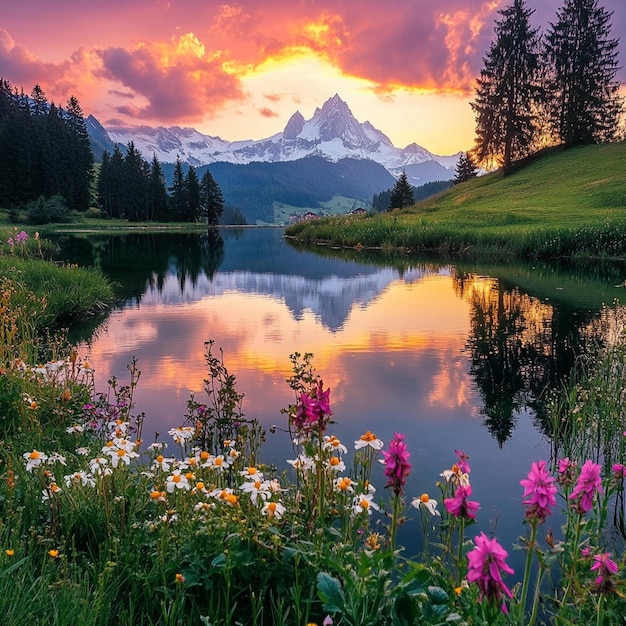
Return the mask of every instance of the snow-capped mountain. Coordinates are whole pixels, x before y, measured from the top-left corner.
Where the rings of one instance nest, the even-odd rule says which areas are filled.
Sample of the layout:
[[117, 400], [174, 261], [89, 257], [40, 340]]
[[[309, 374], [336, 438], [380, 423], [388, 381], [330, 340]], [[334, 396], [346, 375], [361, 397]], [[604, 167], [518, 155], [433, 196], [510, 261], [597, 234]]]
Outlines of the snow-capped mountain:
[[[126, 146], [131, 140], [148, 161], [154, 153], [162, 163], [173, 163], [179, 155], [182, 161], [197, 167], [217, 162], [244, 164], [255, 162], [271, 163], [293, 161], [315, 155], [333, 163], [345, 158], [369, 159], [382, 165], [396, 178], [404, 169], [412, 183], [417, 186], [436, 180], [452, 179], [459, 154], [438, 157], [414, 142], [402, 149], [394, 146], [388, 137], [369, 123], [356, 120], [348, 106], [337, 94], [315, 110], [311, 119], [305, 120], [299, 111], [293, 114], [282, 132], [265, 139], [228, 142], [220, 138], [205, 135], [192, 128], [135, 126], [110, 126], [105, 131], [112, 142]], [[95, 118], [89, 118], [88, 123], [94, 133], [98, 126], [104, 131]]]

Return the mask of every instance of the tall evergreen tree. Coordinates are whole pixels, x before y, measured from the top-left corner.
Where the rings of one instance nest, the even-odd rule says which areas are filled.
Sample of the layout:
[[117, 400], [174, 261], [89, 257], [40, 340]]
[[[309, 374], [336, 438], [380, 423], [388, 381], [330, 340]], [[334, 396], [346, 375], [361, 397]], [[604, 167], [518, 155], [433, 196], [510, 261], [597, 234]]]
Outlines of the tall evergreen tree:
[[478, 171], [471, 154], [467, 152], [463, 152], [460, 156], [456, 166], [454, 184], [465, 182], [477, 176]]
[[476, 142], [475, 153], [478, 163], [487, 167], [497, 164], [503, 166], [505, 173], [513, 162], [532, 152], [536, 138], [537, 112], [540, 99], [539, 70], [539, 39], [538, 30], [531, 27], [530, 18], [534, 11], [527, 9], [525, 0], [513, 0], [512, 4], [499, 12], [500, 17], [495, 24], [495, 38], [483, 60], [484, 66], [477, 81], [476, 98], [471, 105], [476, 117]]
[[69, 153], [71, 157], [67, 165], [71, 176], [71, 186], [67, 191], [66, 200], [70, 209], [84, 211], [90, 206], [91, 198], [91, 185], [93, 177], [93, 169], [94, 159], [82, 110], [76, 96], [71, 96], [67, 102], [64, 120], [70, 132], [69, 145]]
[[126, 218], [131, 221], [141, 221], [147, 219], [148, 207], [148, 199], [147, 194], [148, 186], [146, 165], [140, 152], [135, 146], [133, 141], [130, 141], [127, 146], [127, 151], [124, 158], [123, 177], [123, 213]]
[[203, 214], [207, 217], [208, 224], [213, 226], [218, 225], [224, 210], [224, 203], [222, 191], [209, 170], [208, 168], [203, 175], [200, 183], [201, 197], [201, 205]]
[[191, 222], [195, 222], [199, 220], [201, 208], [201, 191], [200, 182], [198, 178], [197, 172], [194, 166], [190, 165], [184, 180], [185, 200], [184, 212], [182, 217], [184, 221]]
[[148, 176], [148, 220], [168, 220], [169, 198], [167, 194], [165, 179], [161, 165], [155, 153], [154, 153]]
[[170, 188], [171, 219], [175, 221], [184, 219], [186, 197], [185, 199], [185, 176], [181, 160], [179, 154], [177, 156], [174, 169], [172, 186]]
[[396, 182], [390, 194], [389, 207], [390, 210], [395, 209], [401, 209], [415, 204], [413, 189], [404, 170]]
[[598, 0], [564, 0], [563, 6], [557, 11], [556, 22], [550, 25], [545, 42], [545, 61], [548, 73], [547, 86], [549, 95], [548, 106], [548, 117], [554, 136], [559, 142], [568, 146], [604, 142], [614, 140], [618, 132], [622, 103], [619, 94], [620, 83], [615, 80], [618, 69], [618, 39], [611, 38], [611, 12], [600, 6]]

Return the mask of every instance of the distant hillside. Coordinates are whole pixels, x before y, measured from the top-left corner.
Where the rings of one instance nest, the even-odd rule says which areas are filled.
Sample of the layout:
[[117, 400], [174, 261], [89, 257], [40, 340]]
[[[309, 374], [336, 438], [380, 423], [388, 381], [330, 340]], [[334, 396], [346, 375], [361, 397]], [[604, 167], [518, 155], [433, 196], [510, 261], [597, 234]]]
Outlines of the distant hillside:
[[332, 218], [291, 226], [286, 233], [303, 242], [325, 242], [334, 246], [394, 247], [417, 251], [435, 251], [448, 254], [477, 254], [518, 255], [529, 258], [576, 257], [597, 257], [626, 258], [626, 142], [568, 148], [548, 149], [517, 165], [511, 174], [504, 176], [500, 171], [470, 180], [403, 210], [360, 218]]
[[[319, 207], [321, 202], [326, 202], [339, 195], [357, 199], [369, 205], [374, 194], [395, 185], [395, 179], [382, 165], [366, 159], [343, 159], [335, 163], [314, 156], [298, 160], [280, 163], [269, 163], [257, 162], [243, 165], [220, 162], [196, 168], [200, 179], [208, 168], [221, 189], [227, 206], [241, 210], [250, 225], [258, 222], [272, 223], [274, 219], [273, 201], [304, 208]], [[169, 186], [172, 176], [173, 164], [163, 164], [163, 169]]]

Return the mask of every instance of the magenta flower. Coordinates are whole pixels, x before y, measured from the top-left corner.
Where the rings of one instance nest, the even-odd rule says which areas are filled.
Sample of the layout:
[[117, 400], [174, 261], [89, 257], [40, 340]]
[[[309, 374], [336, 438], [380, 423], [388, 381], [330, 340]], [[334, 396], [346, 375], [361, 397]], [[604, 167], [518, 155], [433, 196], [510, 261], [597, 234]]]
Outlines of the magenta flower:
[[323, 390], [323, 384], [321, 380], [312, 395], [306, 392], [301, 393], [298, 402], [295, 415], [293, 419], [293, 424], [298, 432], [308, 432], [314, 429], [321, 433], [325, 430], [330, 417], [333, 413], [330, 407], [330, 388]]
[[570, 461], [569, 457], [566, 457], [558, 461], [558, 476], [557, 480], [559, 484], [564, 485], [568, 485], [572, 483], [574, 479], [574, 474], [577, 468], [576, 462]]
[[596, 585], [602, 593], [611, 593], [614, 589], [614, 585], [611, 576], [617, 574], [619, 569], [617, 563], [611, 559], [611, 553], [605, 553], [594, 556], [594, 562], [591, 567], [591, 571], [597, 571], [598, 575], [595, 582]]
[[468, 500], [468, 498], [472, 493], [472, 487], [469, 485], [459, 485], [455, 492], [454, 497], [444, 499], [444, 504], [448, 513], [458, 518], [474, 519], [476, 511], [478, 510], [480, 506], [478, 502]]
[[395, 495], [398, 496], [402, 494], [406, 481], [412, 467], [409, 461], [410, 454], [404, 441], [405, 435], [398, 433], [394, 433], [394, 437], [389, 445], [389, 450], [382, 453], [384, 458], [380, 461], [386, 466], [384, 472], [387, 479], [386, 487], [391, 487]]
[[458, 459], [457, 466], [461, 472], [461, 473], [465, 474], [469, 474], [471, 470], [468, 462], [470, 457], [462, 450], [455, 450], [455, 455], [456, 453]]
[[601, 466], [588, 459], [582, 467], [575, 487], [569, 497], [570, 500], [574, 500], [575, 508], [580, 515], [587, 512], [593, 507], [593, 499], [596, 493], [601, 495], [603, 492], [601, 477]]
[[[468, 582], [477, 584], [480, 590], [479, 602], [485, 598], [489, 601], [499, 601], [503, 595], [512, 598], [512, 593], [503, 582], [501, 571], [512, 575], [515, 571], [505, 563], [505, 558], [509, 555], [495, 539], [489, 539], [482, 531], [474, 540], [476, 547], [467, 554], [468, 562], [468, 569], [467, 578]], [[503, 612], [506, 610], [503, 604]]]
[[520, 481], [520, 485], [524, 488], [523, 499], [523, 503], [526, 507], [526, 515], [527, 519], [537, 520], [541, 523], [544, 522], [547, 516], [551, 515], [551, 508], [556, 506], [556, 502], [555, 495], [557, 491], [555, 484], [555, 478], [545, 469], [546, 461], [542, 460], [537, 462], [533, 462], [527, 478]]

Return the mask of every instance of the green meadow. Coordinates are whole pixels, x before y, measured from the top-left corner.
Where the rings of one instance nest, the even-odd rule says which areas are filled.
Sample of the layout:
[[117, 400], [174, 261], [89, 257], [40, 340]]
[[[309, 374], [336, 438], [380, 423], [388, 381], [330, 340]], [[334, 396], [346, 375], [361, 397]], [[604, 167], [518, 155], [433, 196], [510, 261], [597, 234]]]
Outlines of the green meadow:
[[546, 150], [520, 164], [507, 176], [496, 172], [471, 180], [408, 208], [387, 213], [327, 218], [296, 224], [287, 228], [286, 235], [302, 243], [323, 244], [333, 247], [396, 248], [411, 252], [438, 252], [446, 255], [493, 256], [517, 255], [524, 258], [589, 257], [622, 258], [626, 251], [626, 142], [573, 148]]

